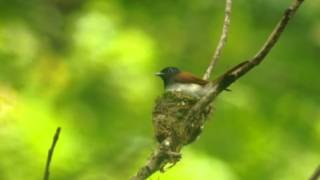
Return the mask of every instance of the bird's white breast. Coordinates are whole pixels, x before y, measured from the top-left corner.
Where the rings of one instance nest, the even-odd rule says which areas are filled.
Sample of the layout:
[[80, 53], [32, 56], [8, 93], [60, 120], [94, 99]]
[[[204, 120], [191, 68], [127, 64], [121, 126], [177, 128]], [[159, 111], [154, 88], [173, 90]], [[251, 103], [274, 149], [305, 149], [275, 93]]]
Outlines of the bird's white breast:
[[172, 85], [171, 85], [166, 88], [166, 91], [176, 91], [185, 93], [191, 95], [191, 96], [200, 97], [203, 95], [204, 95], [205, 91], [203, 87], [201, 85], [195, 84], [176, 83]]

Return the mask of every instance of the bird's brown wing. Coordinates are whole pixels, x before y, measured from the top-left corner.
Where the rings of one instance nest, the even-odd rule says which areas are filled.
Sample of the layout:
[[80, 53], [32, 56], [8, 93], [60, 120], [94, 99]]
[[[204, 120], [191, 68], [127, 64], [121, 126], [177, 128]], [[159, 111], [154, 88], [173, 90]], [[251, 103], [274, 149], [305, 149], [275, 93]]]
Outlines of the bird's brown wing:
[[198, 84], [203, 86], [207, 84], [208, 82], [208, 81], [201, 79], [195, 76], [191, 73], [187, 72], [181, 72], [175, 76], [175, 81], [181, 83], [191, 83]]

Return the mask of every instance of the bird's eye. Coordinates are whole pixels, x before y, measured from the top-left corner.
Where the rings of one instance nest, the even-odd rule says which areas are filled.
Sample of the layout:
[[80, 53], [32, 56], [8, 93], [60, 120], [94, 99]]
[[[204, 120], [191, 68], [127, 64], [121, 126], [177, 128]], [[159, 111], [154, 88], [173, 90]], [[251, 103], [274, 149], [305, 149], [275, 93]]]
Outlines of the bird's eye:
[[169, 73], [174, 73], [175, 71], [175, 69], [171, 68], [169, 69]]

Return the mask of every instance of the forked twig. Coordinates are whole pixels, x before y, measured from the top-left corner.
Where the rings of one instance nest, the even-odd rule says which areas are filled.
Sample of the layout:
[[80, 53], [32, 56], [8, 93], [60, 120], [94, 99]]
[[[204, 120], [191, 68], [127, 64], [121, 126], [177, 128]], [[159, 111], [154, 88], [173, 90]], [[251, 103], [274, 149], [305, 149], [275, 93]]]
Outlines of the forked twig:
[[289, 21], [293, 16], [304, 0], [294, 0], [292, 4], [285, 11], [281, 19], [276, 26], [262, 47], [255, 56], [251, 59], [243, 62], [235, 66], [222, 75], [215, 81], [210, 84], [210, 91], [203, 97], [200, 100], [190, 111], [188, 118], [189, 118], [195, 113], [204, 108], [211, 103], [220, 92], [221, 92], [237, 80], [256, 66], [261, 63], [276, 43], [287, 25]]

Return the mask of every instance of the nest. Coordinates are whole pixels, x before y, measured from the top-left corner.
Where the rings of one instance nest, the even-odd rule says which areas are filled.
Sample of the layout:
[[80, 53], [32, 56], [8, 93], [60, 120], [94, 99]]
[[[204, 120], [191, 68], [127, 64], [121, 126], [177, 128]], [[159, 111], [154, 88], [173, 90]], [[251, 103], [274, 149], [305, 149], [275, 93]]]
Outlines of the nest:
[[171, 148], [172, 151], [179, 152], [182, 146], [186, 145], [194, 141], [198, 137], [202, 130], [205, 122], [211, 112], [211, 105], [205, 108], [199, 112], [192, 114], [191, 118], [186, 118], [191, 108], [197, 103], [199, 99], [195, 97], [178, 92], [166, 92], [160, 97], [156, 100], [156, 104], [153, 113], [153, 123], [155, 134], [155, 136], [159, 143], [160, 143], [166, 139], [170, 138], [172, 143]]

